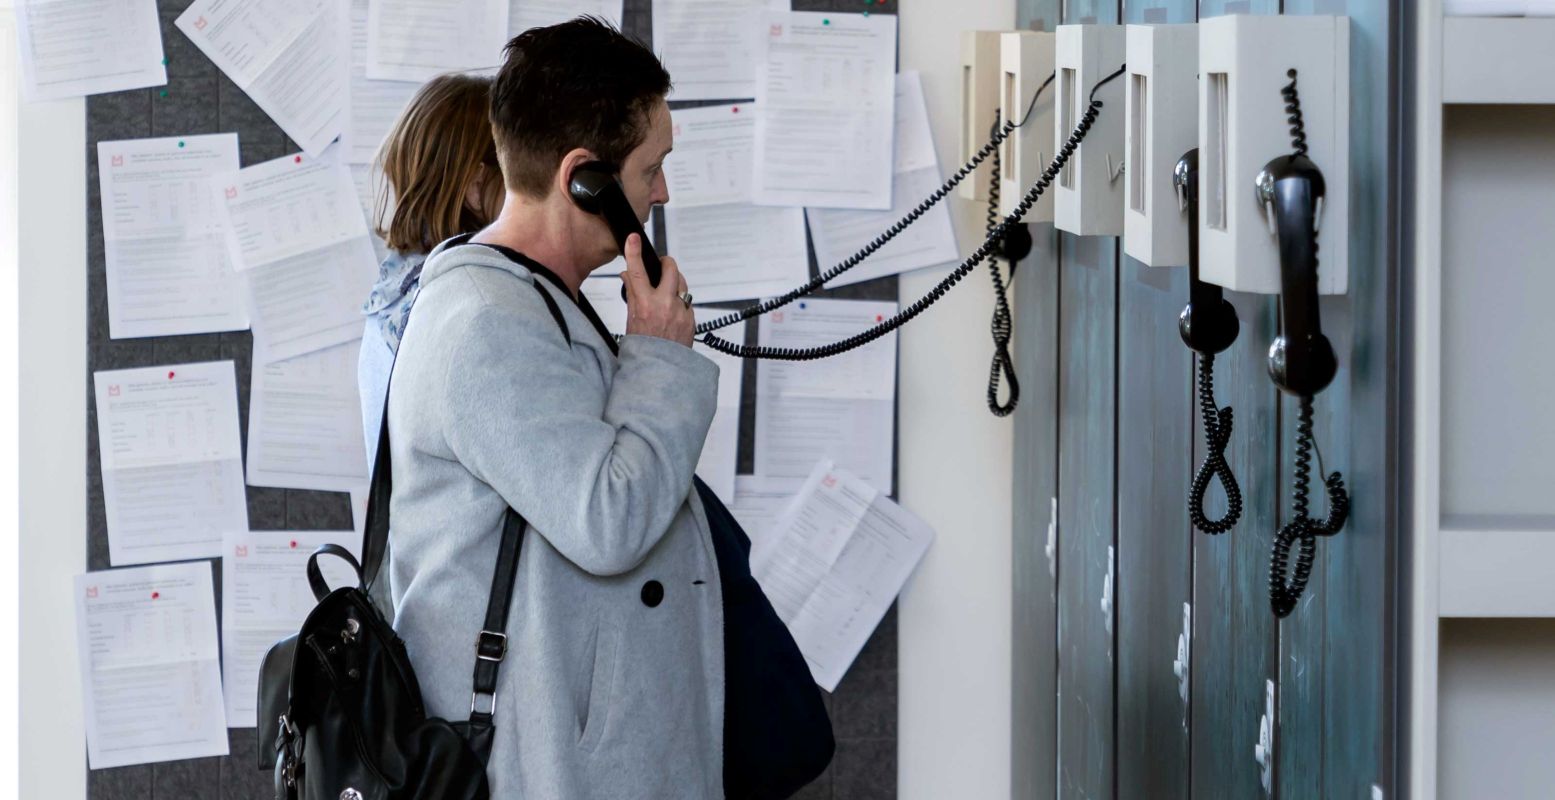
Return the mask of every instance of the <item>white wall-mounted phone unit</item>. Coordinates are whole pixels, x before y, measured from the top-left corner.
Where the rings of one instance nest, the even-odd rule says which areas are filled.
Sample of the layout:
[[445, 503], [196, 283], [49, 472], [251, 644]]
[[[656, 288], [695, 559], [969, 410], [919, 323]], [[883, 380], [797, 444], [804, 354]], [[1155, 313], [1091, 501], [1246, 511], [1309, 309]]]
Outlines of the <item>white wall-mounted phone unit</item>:
[[[960, 162], [965, 164], [988, 142], [992, 125], [999, 110], [999, 89], [1001, 66], [1000, 41], [1003, 31], [970, 30], [961, 32], [962, 101]], [[992, 165], [989, 158], [957, 186], [957, 195], [966, 200], [987, 201]]]
[[[1000, 215], [1009, 215], [1013, 212], [1027, 190], [1034, 185], [1054, 155], [1054, 87], [1050, 85], [1032, 107], [1032, 98], [1055, 72], [1056, 34], [1050, 32], [1019, 31], [1003, 33], [1000, 38], [1001, 73], [999, 80], [999, 105], [1001, 120], [1021, 122], [1029, 106], [1031, 116], [1000, 145]], [[1051, 222], [1053, 218], [1053, 198], [1051, 192], [1045, 192], [1023, 217], [1024, 222]]]
[[1295, 69], [1301, 122], [1309, 158], [1322, 173], [1326, 189], [1317, 217], [1320, 249], [1319, 294], [1342, 294], [1347, 287], [1349, 146], [1350, 26], [1347, 17], [1291, 15], [1269, 16], [1237, 15], [1206, 19], [1199, 23], [1200, 270], [1202, 279], [1236, 291], [1278, 294], [1281, 289], [1279, 247], [1269, 216], [1259, 201], [1255, 180], [1271, 159], [1292, 153], [1294, 121], [1283, 92], [1291, 83], [1290, 70]]
[[1126, 26], [1125, 143], [1124, 250], [1130, 256], [1150, 266], [1186, 266], [1188, 262], [1188, 238], [1186, 208], [1180, 202], [1172, 180], [1175, 163], [1198, 144], [1197, 85], [1198, 41], [1197, 25], [1190, 24]]
[[[1123, 204], [1124, 82], [1115, 80], [1101, 87], [1096, 96], [1104, 105], [1087, 135], [1061, 170], [1054, 184], [1054, 224], [1061, 230], [1080, 235], [1122, 236], [1123, 232]], [[1125, 57], [1125, 31], [1122, 25], [1083, 24], [1058, 26], [1056, 36], [1055, 144], [1066, 141], [1090, 104], [1092, 88], [1123, 66]]]

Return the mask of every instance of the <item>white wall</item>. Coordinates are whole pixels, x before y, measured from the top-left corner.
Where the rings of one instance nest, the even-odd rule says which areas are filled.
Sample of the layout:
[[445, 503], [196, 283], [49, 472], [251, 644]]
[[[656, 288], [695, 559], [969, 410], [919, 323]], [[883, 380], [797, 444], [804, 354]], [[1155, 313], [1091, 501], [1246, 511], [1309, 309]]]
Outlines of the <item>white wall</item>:
[[[992, 417], [984, 401], [992, 349], [989, 327], [994, 298], [986, 269], [978, 268], [922, 316], [902, 329], [899, 342], [899, 494], [905, 507], [934, 526], [936, 539], [899, 602], [899, 796], [904, 800], [958, 798], [989, 800], [1010, 796], [1011, 504], [1012, 420]], [[949, 173], [959, 166], [960, 83], [959, 38], [961, 30], [1014, 28], [1014, 3], [1009, 0], [903, 0], [900, 4], [900, 68], [920, 70], [942, 171]], [[968, 252], [983, 239], [978, 207], [953, 198], [960, 250]], [[900, 285], [903, 306], [930, 290], [944, 272], [905, 276]]]
[[[0, 107], [0, 116], [16, 111], [16, 151], [0, 151], [0, 172], [16, 175], [19, 218], [17, 270], [18, 290], [0, 287], [10, 306], [0, 306], [0, 316], [20, 329], [19, 337], [0, 332], [0, 338], [19, 343], [19, 380], [4, 383], [18, 388], [21, 425], [19, 433], [19, 546], [20, 648], [20, 797], [71, 800], [86, 796], [85, 744], [74, 621], [73, 580], [86, 566], [86, 337], [87, 333], [85, 101], [71, 100]], [[14, 64], [0, 59], [0, 80], [15, 86]], [[9, 56], [14, 34], [5, 29], [0, 57]], [[12, 95], [0, 90], [0, 102]]]

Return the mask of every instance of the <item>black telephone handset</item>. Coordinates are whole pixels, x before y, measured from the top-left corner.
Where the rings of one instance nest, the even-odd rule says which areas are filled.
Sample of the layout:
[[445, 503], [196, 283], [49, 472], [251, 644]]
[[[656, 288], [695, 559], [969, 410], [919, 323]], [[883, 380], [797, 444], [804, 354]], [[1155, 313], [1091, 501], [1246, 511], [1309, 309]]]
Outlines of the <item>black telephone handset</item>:
[[1310, 397], [1326, 388], [1336, 374], [1337, 362], [1329, 340], [1321, 331], [1317, 284], [1317, 227], [1325, 186], [1322, 173], [1306, 155], [1294, 154], [1271, 160], [1257, 178], [1258, 197], [1278, 237], [1281, 272], [1281, 334], [1270, 347], [1268, 367], [1273, 381], [1288, 394]]
[[[1307, 154], [1294, 70], [1287, 72], [1292, 82], [1283, 88], [1295, 152], [1271, 160], [1256, 178], [1257, 198], [1278, 241], [1281, 278], [1281, 332], [1270, 347], [1268, 366], [1273, 381], [1283, 391], [1299, 398], [1293, 473], [1293, 506], [1291, 518], [1277, 533], [1271, 557], [1269, 582], [1271, 609], [1277, 618], [1288, 616], [1300, 601], [1314, 566], [1317, 537], [1337, 534], [1347, 520], [1350, 501], [1339, 471], [1324, 478], [1329, 516], [1321, 521], [1309, 516], [1311, 457], [1316, 447], [1313, 437], [1313, 396], [1328, 386], [1337, 372], [1337, 361], [1332, 346], [1321, 330], [1317, 289], [1318, 251], [1317, 237], [1325, 186], [1323, 175]], [[1291, 546], [1299, 545], [1294, 572], [1288, 574]], [[1318, 451], [1319, 471], [1323, 462]]]
[[[626, 197], [618, 176], [619, 170], [615, 165], [601, 161], [591, 161], [576, 167], [569, 180], [569, 194], [574, 203], [584, 211], [602, 216], [613, 235], [620, 250], [624, 256], [627, 238], [634, 233], [639, 235], [642, 247], [641, 256], [650, 284], [657, 287], [662, 274], [661, 260], [651, 245], [637, 216]], [[622, 290], [624, 299], [626, 290], [624, 284]]]
[[[1197, 354], [1198, 397], [1204, 424], [1207, 455], [1190, 484], [1189, 501], [1190, 519], [1194, 527], [1209, 534], [1223, 533], [1234, 527], [1242, 514], [1242, 497], [1238, 483], [1225, 457], [1233, 426], [1233, 410], [1229, 407], [1217, 408], [1214, 400], [1213, 369], [1215, 356], [1229, 347], [1239, 335], [1239, 321], [1235, 308], [1225, 297], [1221, 286], [1200, 280], [1198, 237], [1199, 211], [1198, 149], [1187, 152], [1175, 165], [1173, 179], [1181, 209], [1186, 212], [1189, 244], [1189, 302], [1179, 316], [1178, 329], [1183, 342]], [[1218, 474], [1227, 499], [1227, 511], [1220, 519], [1210, 520], [1204, 510], [1204, 500], [1210, 483]]]

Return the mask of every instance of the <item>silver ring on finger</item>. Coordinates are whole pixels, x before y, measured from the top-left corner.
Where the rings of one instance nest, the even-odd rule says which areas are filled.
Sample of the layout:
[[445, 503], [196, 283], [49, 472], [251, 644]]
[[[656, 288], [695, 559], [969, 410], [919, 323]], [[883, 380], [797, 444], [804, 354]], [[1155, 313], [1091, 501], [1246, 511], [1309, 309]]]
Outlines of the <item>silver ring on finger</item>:
[[693, 302], [693, 295], [689, 292], [680, 292], [678, 295], [688, 309], [691, 307]]

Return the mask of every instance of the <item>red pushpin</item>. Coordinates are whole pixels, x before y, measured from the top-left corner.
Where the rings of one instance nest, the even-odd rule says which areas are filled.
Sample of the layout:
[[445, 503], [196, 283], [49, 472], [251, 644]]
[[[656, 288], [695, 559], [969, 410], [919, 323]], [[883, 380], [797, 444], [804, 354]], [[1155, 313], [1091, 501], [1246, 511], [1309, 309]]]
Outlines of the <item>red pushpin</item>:
[[294, 163], [299, 163], [299, 165], [302, 161], [302, 156], [300, 155], [296, 155], [298, 156], [294, 156]]
[[299, 543], [295, 540], [291, 540], [290, 543], [290, 547], [293, 549], [297, 548], [298, 544]]
[[174, 379], [176, 373], [173, 371], [169, 371], [168, 376], [168, 380]]
[[883, 315], [881, 315], [877, 314], [876, 318], [876, 322], [878, 323], [883, 321]]
[[738, 106], [734, 106], [732, 109], [732, 113], [738, 114], [740, 110]]
[[155, 600], [160, 598], [160, 592], [153, 591], [151, 595], [151, 599]]

